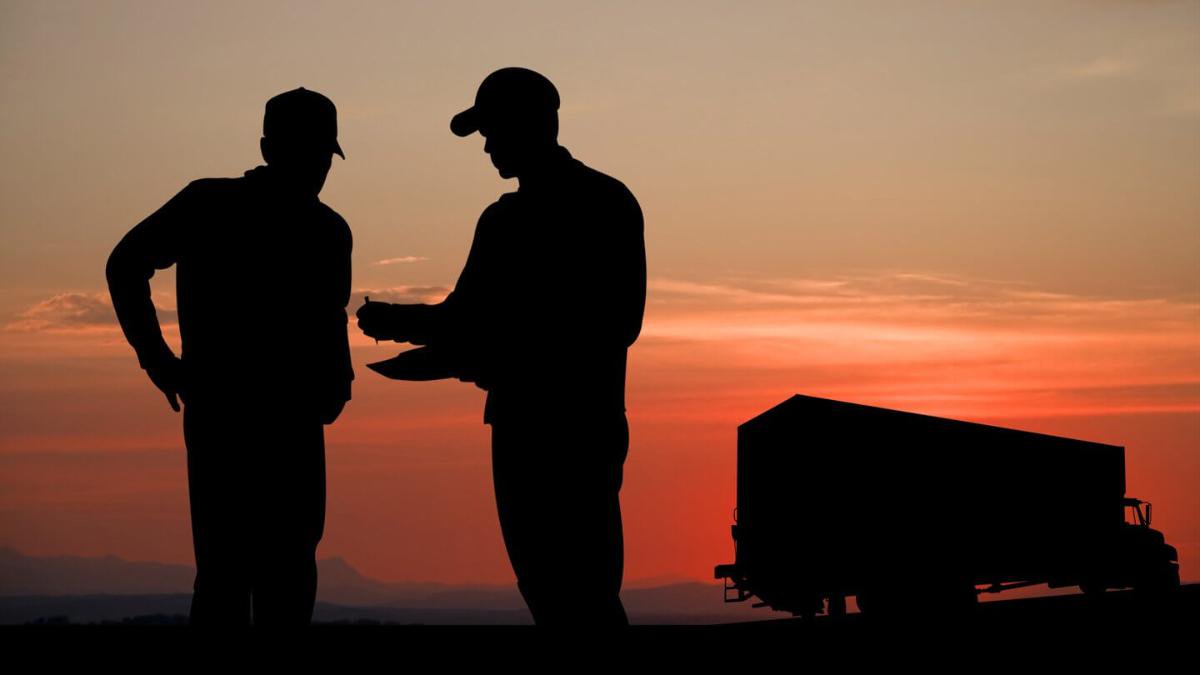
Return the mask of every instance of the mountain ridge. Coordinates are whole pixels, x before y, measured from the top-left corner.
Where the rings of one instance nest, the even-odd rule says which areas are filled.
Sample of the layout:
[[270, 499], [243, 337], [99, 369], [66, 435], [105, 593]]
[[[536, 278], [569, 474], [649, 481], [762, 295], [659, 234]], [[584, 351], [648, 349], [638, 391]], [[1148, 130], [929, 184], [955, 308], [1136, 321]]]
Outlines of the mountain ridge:
[[[11, 547], [0, 546], [0, 623], [24, 622], [41, 617], [61, 615], [88, 621], [118, 620], [137, 615], [186, 615], [195, 570], [190, 565], [126, 560], [116, 556], [28, 556]], [[528, 613], [515, 585], [451, 584], [436, 582], [385, 582], [365, 576], [342, 557], [331, 557], [318, 562], [318, 608], [314, 617], [320, 621], [378, 621], [386, 623], [529, 623]], [[770, 618], [777, 615], [769, 610], [750, 610], [748, 603], [728, 606], [721, 601], [721, 584], [684, 581], [658, 586], [628, 585], [621, 593], [630, 617], [675, 622], [712, 622]]]

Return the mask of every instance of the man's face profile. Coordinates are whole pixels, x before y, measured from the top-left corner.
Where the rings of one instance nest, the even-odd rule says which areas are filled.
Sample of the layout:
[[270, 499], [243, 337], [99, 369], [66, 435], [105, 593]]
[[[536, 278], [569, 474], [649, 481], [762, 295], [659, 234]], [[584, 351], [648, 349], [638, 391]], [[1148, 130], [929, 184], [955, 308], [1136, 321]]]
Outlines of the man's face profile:
[[489, 154], [492, 163], [501, 177], [506, 179], [515, 177], [520, 174], [521, 162], [522, 157], [520, 140], [511, 128], [507, 129], [499, 127], [480, 128], [480, 133], [485, 139], [484, 152]]
[[492, 162], [502, 178], [520, 177], [537, 158], [556, 145], [557, 125], [552, 118], [544, 116], [531, 116], [526, 118], [496, 120], [480, 126], [479, 132], [485, 139], [484, 151], [490, 156]]
[[287, 184], [303, 194], [318, 195], [323, 187], [332, 164], [333, 153], [327, 148], [305, 143], [289, 143], [278, 141], [269, 137], [263, 137], [262, 142], [263, 156], [269, 166], [276, 170]]

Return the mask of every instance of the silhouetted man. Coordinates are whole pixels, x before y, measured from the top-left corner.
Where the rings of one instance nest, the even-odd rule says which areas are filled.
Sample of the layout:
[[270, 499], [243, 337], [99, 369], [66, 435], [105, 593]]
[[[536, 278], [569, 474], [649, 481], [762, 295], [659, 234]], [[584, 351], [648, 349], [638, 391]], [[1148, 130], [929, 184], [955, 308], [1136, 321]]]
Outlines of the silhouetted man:
[[451, 295], [436, 305], [397, 305], [369, 302], [358, 311], [359, 325], [368, 336], [429, 345], [406, 353], [412, 371], [392, 374], [402, 380], [454, 376], [488, 390], [484, 421], [491, 425], [495, 496], [504, 540], [522, 594], [537, 624], [586, 623], [627, 624], [619, 596], [624, 561], [619, 495], [629, 439], [624, 400], [626, 353], [640, 332], [645, 301], [646, 271], [642, 213], [636, 199], [622, 183], [577, 161], [557, 142], [559, 95], [549, 80], [530, 70], [508, 67], [490, 74], [479, 87], [474, 106], [454, 117], [450, 129], [460, 137], [479, 131], [486, 140], [484, 149], [503, 178], [519, 178], [519, 190], [503, 195], [483, 212], [464, 268]]
[[[193, 624], [258, 625], [306, 624], [311, 620], [316, 588], [315, 552], [324, 528], [325, 482], [323, 424], [332, 424], [350, 398], [353, 375], [348, 347], [346, 306], [350, 291], [351, 233], [344, 219], [318, 199], [335, 153], [344, 156], [336, 140], [336, 112], [332, 101], [320, 94], [300, 88], [273, 97], [266, 103], [261, 151], [266, 163], [237, 178], [196, 180], [130, 231], [113, 250], [106, 269], [115, 313], [144, 370], [178, 413], [182, 399], [195, 558], [197, 569], [191, 615]], [[155, 270], [177, 266], [177, 303], [183, 355], [176, 357], [163, 338], [151, 300], [149, 281]]]

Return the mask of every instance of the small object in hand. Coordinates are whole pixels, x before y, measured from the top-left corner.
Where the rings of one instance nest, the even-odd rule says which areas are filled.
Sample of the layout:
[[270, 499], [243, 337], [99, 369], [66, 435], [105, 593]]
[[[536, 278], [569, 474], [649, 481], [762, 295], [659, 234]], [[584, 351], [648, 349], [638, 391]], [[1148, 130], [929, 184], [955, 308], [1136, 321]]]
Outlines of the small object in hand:
[[[371, 302], [368, 295], [364, 295], [364, 300], [365, 304], [369, 304]], [[378, 346], [378, 340], [376, 337], [375, 341]]]

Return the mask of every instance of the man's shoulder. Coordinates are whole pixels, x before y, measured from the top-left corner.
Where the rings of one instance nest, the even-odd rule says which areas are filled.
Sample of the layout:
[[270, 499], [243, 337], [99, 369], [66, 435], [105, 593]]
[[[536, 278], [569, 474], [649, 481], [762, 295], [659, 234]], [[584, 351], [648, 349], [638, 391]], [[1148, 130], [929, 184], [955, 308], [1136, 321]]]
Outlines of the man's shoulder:
[[244, 189], [244, 177], [217, 177], [215, 178], [202, 178], [191, 181], [184, 189], [184, 193], [197, 198], [226, 196], [239, 192]]
[[317, 211], [320, 217], [336, 228], [349, 232], [349, 226], [346, 220], [334, 209], [323, 202], [318, 201]]
[[502, 194], [493, 202], [486, 207], [482, 212], [479, 220], [481, 224], [496, 220], [501, 220], [510, 216], [515, 208], [518, 208], [522, 198], [520, 194], [514, 191]]
[[164, 208], [172, 209], [174, 214], [192, 217], [203, 217], [214, 209], [239, 199], [240, 189], [237, 178], [200, 178], [189, 182], [177, 193], [172, 197]]
[[246, 193], [245, 179], [240, 177], [209, 177], [194, 180], [187, 184], [176, 196], [173, 201], [181, 204], [192, 213], [197, 215], [210, 214], [216, 211], [222, 211], [245, 201]]
[[323, 202], [318, 201], [317, 213], [323, 227], [335, 241], [344, 246], [350, 246], [353, 240], [352, 233], [347, 221], [335, 210]]
[[[255, 185], [246, 176], [234, 177], [202, 178], [190, 182], [179, 195], [182, 199], [201, 205], [207, 204], [244, 205], [249, 204], [255, 200]], [[338, 241], [350, 242], [352, 238], [351, 230], [346, 220], [333, 208], [317, 199], [314, 214], [320, 227]]]
[[575, 158], [576, 168], [576, 173], [587, 190], [599, 197], [628, 203], [637, 204], [636, 198], [628, 187], [621, 180], [585, 164]]

